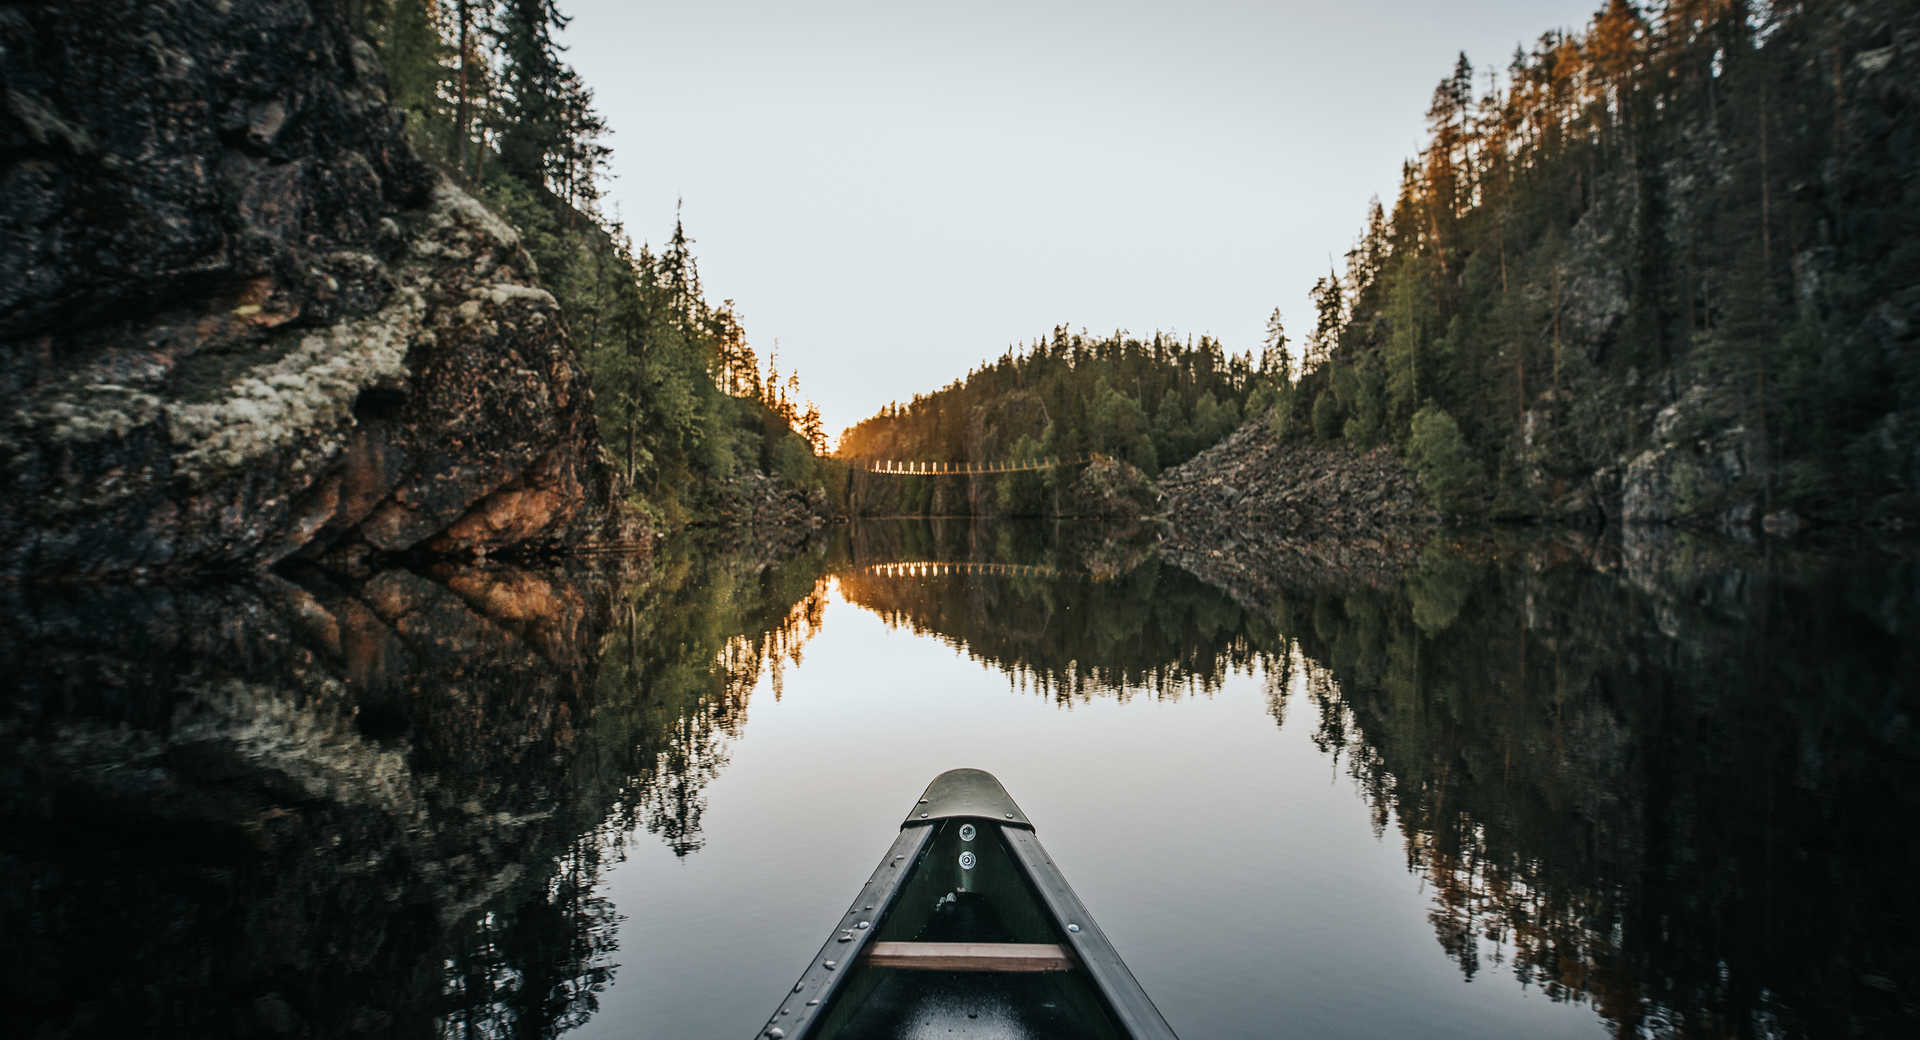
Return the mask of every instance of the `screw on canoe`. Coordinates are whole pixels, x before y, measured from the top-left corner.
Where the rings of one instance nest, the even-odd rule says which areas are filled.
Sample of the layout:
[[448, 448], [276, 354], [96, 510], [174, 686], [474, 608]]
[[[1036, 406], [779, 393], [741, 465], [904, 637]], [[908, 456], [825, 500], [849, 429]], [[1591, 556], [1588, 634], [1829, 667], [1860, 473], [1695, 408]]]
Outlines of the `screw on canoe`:
[[1175, 1035], [1039, 843], [1032, 824], [991, 774], [971, 768], [940, 773], [909, 811], [891, 848], [758, 1036], [819, 1040], [898, 1036], [935, 1029], [942, 1036], [1083, 1038], [1090, 1040], [1171, 1038]]

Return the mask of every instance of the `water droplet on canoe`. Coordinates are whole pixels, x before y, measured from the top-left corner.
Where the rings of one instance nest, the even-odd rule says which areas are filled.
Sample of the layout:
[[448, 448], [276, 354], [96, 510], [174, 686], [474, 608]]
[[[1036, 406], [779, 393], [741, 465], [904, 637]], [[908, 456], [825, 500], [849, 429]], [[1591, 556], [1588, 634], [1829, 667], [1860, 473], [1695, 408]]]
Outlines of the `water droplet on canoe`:
[[784, 1030], [777, 1027], [770, 1027], [767, 1031], [766, 1035], [773, 1040], [779, 1040], [785, 1036]]
[[928, 804], [929, 799], [925, 798], [919, 799], [919, 804]]
[[853, 933], [850, 931], [843, 931], [838, 937], [837, 941], [841, 943], [851, 942], [853, 938]]
[[857, 928], [864, 930], [869, 928], [869, 922], [864, 920], [858, 923]]
[[870, 903], [862, 908], [866, 911], [870, 911], [874, 908]]
[[800, 992], [803, 987], [804, 981], [802, 982], [797, 982], [794, 987], [794, 992]]
[[1013, 819], [1015, 814], [1008, 812], [1003, 814], [1006, 819]]
[[837, 965], [836, 960], [826, 960], [822, 963], [826, 969], [831, 970], [835, 969]]
[[819, 1005], [819, 1000], [816, 998], [807, 1000], [807, 1006], [811, 1007]]
[[1069, 923], [1067, 927], [1069, 932], [1077, 933], [1081, 930], [1079, 925], [1075, 923]]
[[924, 811], [919, 814], [921, 819], [925, 819], [929, 817], [929, 813]]

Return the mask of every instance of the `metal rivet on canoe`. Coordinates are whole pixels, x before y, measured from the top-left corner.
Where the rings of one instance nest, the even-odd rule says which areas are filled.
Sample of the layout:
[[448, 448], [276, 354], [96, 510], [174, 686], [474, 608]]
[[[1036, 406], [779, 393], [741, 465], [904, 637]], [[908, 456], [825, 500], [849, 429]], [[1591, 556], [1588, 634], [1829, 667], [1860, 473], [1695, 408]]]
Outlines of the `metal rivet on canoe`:
[[928, 804], [929, 799], [925, 798], [919, 799], [919, 804]]
[[1069, 923], [1067, 926], [1069, 932], [1077, 933], [1081, 930], [1080, 927], [1077, 923]]
[[929, 813], [924, 811], [919, 814], [921, 819], [925, 819], [929, 817]]
[[837, 965], [836, 960], [824, 960], [823, 965], [826, 969], [831, 970], [835, 969]]
[[1013, 819], [1015, 814], [1008, 812], [1003, 814], [1006, 819]]

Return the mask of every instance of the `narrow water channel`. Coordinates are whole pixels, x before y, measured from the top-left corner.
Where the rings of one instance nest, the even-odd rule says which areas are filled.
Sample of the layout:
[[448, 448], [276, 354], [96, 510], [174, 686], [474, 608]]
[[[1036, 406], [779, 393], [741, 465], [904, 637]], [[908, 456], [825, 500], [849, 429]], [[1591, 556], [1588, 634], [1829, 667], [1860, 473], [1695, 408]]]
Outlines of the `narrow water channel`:
[[9, 693], [0, 722], [7, 1000], [37, 1037], [139, 1029], [150, 1034], [749, 1037], [792, 983], [892, 839], [902, 813], [934, 773], [964, 765], [996, 773], [1159, 1008], [1181, 1036], [1881, 1035], [1916, 1016], [1917, 837], [1920, 575], [1911, 561], [1777, 557], [1668, 537], [1615, 546], [1566, 537], [1449, 539], [1387, 570], [1300, 561], [1212, 584], [1157, 556], [1151, 539], [1083, 528], [902, 522], [840, 528], [788, 554], [674, 544], [649, 561], [539, 572], [497, 566], [392, 572], [354, 583], [304, 573], [215, 588], [9, 592]]

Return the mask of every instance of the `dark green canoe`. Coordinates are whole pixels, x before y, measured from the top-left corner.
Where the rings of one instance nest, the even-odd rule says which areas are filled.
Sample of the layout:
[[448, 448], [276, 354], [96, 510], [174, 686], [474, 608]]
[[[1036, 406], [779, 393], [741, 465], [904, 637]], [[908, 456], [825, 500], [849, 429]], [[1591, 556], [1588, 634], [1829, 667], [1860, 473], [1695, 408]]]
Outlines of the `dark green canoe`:
[[768, 1038], [1027, 1037], [1068, 1038], [1172, 1038], [1174, 1034], [1043, 849], [1031, 824], [991, 773], [959, 768], [936, 777], [905, 819], [898, 837], [815, 958], [760, 1032]]

